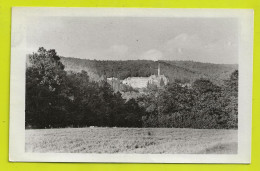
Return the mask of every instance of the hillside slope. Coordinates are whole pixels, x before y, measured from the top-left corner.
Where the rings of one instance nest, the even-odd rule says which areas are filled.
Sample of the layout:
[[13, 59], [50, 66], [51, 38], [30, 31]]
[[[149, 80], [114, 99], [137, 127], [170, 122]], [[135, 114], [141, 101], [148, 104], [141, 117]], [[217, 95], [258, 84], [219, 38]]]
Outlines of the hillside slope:
[[[147, 77], [154, 74], [157, 74], [158, 63], [150, 60], [138, 60], [116, 61], [103, 61], [83, 59], [62, 57], [61, 61], [65, 66], [65, 70], [69, 71], [78, 72], [84, 70], [88, 72], [91, 79], [95, 80], [99, 80], [102, 75], [106, 75], [108, 77], [116, 77], [120, 79], [124, 79], [128, 77]], [[221, 84], [224, 80], [228, 79], [231, 74], [234, 70], [238, 69], [238, 65], [234, 64], [218, 64], [204, 63], [189, 61], [160, 61], [161, 70], [161, 74], [163, 74], [169, 78], [170, 82], [177, 81], [175, 80], [186, 82], [192, 82], [200, 78], [207, 78], [216, 84]]]

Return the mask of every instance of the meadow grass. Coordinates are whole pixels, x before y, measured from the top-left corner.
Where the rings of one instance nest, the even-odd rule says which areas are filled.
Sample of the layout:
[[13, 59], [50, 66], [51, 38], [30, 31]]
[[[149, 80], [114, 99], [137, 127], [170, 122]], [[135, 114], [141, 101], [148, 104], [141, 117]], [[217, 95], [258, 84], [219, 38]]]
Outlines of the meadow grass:
[[158, 154], [162, 153], [183, 154], [233, 154], [237, 153], [237, 130], [206, 129], [196, 129], [174, 128], [101, 128], [96, 127], [92, 128], [73, 128], [51, 129], [43, 129], [25, 130], [25, 151], [28, 152], [77, 153], [149, 153]]

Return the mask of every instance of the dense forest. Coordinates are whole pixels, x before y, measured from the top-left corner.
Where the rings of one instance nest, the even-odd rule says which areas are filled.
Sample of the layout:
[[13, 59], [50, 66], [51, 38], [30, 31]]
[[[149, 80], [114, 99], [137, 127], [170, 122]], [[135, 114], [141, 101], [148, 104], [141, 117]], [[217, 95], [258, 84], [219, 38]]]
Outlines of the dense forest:
[[[108, 77], [114, 77], [118, 78], [122, 80], [128, 77], [148, 77], [156, 73], [157, 75], [158, 61], [144, 60], [113, 61], [103, 61], [82, 59], [61, 57], [61, 61], [65, 66], [65, 70], [68, 71], [81, 72], [81, 70], [87, 71], [89, 75], [91, 80], [98, 80], [102, 75], [106, 75]], [[163, 74], [168, 78], [171, 83], [175, 82], [177, 80], [183, 82], [187, 82], [191, 83], [198, 79], [203, 78], [211, 80], [214, 84], [221, 85], [225, 82], [222, 81], [228, 79], [232, 72], [238, 68], [238, 66], [234, 64], [216, 64], [204, 63], [189, 61], [159, 61], [161, 67], [161, 74]]]
[[[84, 60], [69, 58], [67, 59], [59, 57], [54, 49], [48, 50], [40, 47], [37, 53], [29, 54], [26, 70], [26, 97], [25, 124], [26, 128], [50, 128], [73, 127], [99, 126], [112, 127], [160, 127], [191, 128], [212, 128], [223, 129], [237, 128], [238, 120], [238, 73], [237, 66], [231, 65], [206, 64], [200, 63], [180, 61], [160, 61], [164, 68], [163, 73], [171, 79], [170, 83], [162, 87], [158, 87], [155, 85], [148, 86], [137, 98], [127, 99], [123, 98], [121, 92], [114, 92], [112, 88], [104, 76], [111, 77], [113, 76], [122, 79], [129, 76], [148, 76], [155, 73], [157, 65], [154, 61], [96, 61]], [[182, 86], [175, 79], [188, 80], [192, 83], [191, 87]], [[221, 80], [222, 84], [216, 84], [213, 80]]]

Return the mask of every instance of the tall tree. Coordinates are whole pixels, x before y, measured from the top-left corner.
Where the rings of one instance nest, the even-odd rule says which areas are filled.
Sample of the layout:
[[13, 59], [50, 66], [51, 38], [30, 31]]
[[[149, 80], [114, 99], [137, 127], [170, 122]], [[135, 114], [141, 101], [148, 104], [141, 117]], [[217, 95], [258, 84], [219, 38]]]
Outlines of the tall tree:
[[38, 51], [39, 52], [28, 55], [28, 66], [26, 70], [26, 126], [35, 125], [39, 125], [39, 127], [50, 127], [55, 124], [62, 126], [62, 122], [63, 118], [61, 115], [65, 114], [64, 109], [65, 102], [62, 102], [66, 99], [62, 97], [62, 93], [64, 84], [63, 80], [67, 73], [64, 70], [64, 65], [60, 62], [60, 58], [57, 54], [55, 50], [47, 50], [41, 47]]

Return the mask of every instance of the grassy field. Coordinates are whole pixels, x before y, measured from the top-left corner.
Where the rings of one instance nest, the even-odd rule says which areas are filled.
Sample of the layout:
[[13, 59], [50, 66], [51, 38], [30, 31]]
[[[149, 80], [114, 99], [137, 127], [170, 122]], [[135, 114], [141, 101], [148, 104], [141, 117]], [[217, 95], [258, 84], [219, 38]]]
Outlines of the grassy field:
[[232, 154], [237, 153], [237, 130], [195, 129], [169, 128], [96, 128], [73, 128], [26, 130], [25, 147], [26, 152], [54, 152], [67, 153], [65, 152], [74, 153], [158, 153], [199, 154], [217, 153], [220, 154]]

